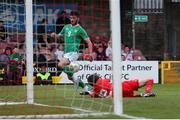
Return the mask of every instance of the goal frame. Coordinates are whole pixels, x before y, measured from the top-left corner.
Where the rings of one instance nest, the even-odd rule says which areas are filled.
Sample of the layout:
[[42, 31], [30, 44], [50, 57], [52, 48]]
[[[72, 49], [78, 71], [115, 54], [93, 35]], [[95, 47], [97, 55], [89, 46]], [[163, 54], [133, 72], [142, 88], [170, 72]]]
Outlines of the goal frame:
[[[114, 99], [113, 97], [114, 105], [114, 114], [117, 115], [121, 115], [123, 114], [122, 99], [122, 92], [121, 87], [122, 89], [121, 82], [122, 82], [121, 77], [121, 55], [120, 57], [121, 51], [121, 25], [120, 16], [121, 18], [120, 11], [120, 0], [110, 0], [109, 3], [110, 3], [111, 17], [111, 28], [112, 36], [111, 34], [112, 40], [112, 69], [114, 90]], [[27, 104], [34, 104], [33, 79], [33, 15], [32, 4], [33, 6], [32, 0], [25, 0], [26, 12], [26, 56], [27, 84]], [[120, 51], [120, 53], [118, 52], [115, 51]]]
[[26, 59], [27, 81], [27, 102], [28, 104], [32, 104], [34, 103], [34, 99], [33, 84], [33, 16], [32, 18], [33, 14], [32, 5], [32, 0], [25, 0], [26, 16], [26, 36], [25, 34], [26, 38], [25, 42], [26, 44]]
[[122, 98], [122, 87], [121, 83], [122, 83], [121, 77], [122, 73], [121, 68], [121, 28], [121, 24], [120, 17], [121, 19], [120, 8], [120, 0], [110, 0], [111, 19], [111, 20], [112, 44], [112, 70], [113, 78], [112, 78], [114, 89], [114, 94], [113, 98], [114, 104], [114, 114], [118, 115], [122, 115], [123, 114], [123, 110], [122, 103], [123, 103]]

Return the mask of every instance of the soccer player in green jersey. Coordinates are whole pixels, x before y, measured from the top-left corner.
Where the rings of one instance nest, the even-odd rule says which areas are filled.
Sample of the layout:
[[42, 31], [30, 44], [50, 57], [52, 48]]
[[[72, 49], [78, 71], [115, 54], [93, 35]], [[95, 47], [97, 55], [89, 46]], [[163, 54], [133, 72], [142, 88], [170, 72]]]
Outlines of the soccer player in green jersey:
[[59, 34], [53, 33], [51, 33], [51, 37], [53, 37], [59, 39], [61, 38], [59, 37], [63, 37], [64, 41], [64, 55], [63, 57], [58, 64], [58, 67], [62, 69], [67, 74], [69, 79], [74, 83], [78, 83], [78, 85], [86, 90], [88, 89], [82, 81], [76, 80], [73, 76], [74, 73], [71, 71], [70, 70], [68, 66], [71, 62], [78, 60], [79, 56], [79, 49], [82, 38], [87, 44], [90, 57], [92, 54], [92, 43], [87, 33], [78, 23], [80, 18], [78, 17], [80, 16], [78, 12], [76, 11], [71, 11], [70, 16], [71, 24], [69, 24], [65, 25]]

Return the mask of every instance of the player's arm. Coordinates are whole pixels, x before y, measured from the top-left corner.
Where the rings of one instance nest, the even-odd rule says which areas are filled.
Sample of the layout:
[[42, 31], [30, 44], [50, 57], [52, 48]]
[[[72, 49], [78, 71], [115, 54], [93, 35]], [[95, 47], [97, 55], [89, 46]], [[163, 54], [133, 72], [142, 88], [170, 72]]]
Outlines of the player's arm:
[[99, 97], [95, 94], [94, 90], [93, 92], [90, 92], [89, 95], [94, 98], [95, 97]]
[[112, 98], [113, 97], [113, 93], [112, 90], [108, 93], [110, 94], [105, 97], [107, 98]]
[[98, 98], [99, 96], [97, 92], [95, 91], [91, 91], [93, 92], [89, 92], [89, 95], [94, 98]]
[[82, 28], [81, 27], [80, 34], [81, 36], [85, 41], [88, 47], [88, 51], [89, 55], [93, 56], [92, 55], [93, 51], [93, 46], [91, 41], [86, 31]]
[[56, 39], [61, 40], [62, 37], [63, 39], [63, 35], [59, 34], [56, 34], [54, 31], [52, 34], [51, 32], [51, 37]]
[[56, 32], [51, 33], [51, 37], [56, 39], [61, 40], [61, 37], [62, 39], [65, 32], [65, 25], [59, 34], [54, 33]]
[[52, 34], [51, 32], [51, 37], [54, 38], [58, 38], [60, 36], [54, 32]]
[[142, 95], [137, 93], [132, 96], [134, 97], [142, 97]]
[[89, 92], [89, 95], [94, 98], [96, 98], [101, 97], [99, 95], [101, 88], [98, 86], [94, 86], [93, 89], [93, 91]]
[[88, 51], [91, 56], [93, 52], [93, 50], [92, 43], [90, 39], [88, 38], [86, 41], [86, 42], [88, 46]]

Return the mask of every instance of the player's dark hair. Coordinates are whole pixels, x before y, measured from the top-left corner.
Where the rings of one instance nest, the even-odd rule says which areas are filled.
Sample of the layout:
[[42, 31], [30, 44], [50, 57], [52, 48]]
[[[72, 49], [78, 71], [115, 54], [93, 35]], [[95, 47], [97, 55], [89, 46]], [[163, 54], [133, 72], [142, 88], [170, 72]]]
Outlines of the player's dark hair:
[[64, 10], [62, 10], [60, 14], [66, 14], [66, 11]]
[[5, 49], [5, 53], [9, 50], [12, 55], [12, 51], [13, 52], [11, 47], [6, 47]]
[[95, 73], [91, 75], [87, 78], [88, 82], [89, 85], [94, 86], [94, 85], [100, 77], [97, 73]]
[[48, 20], [44, 18], [43, 18], [41, 22], [42, 23], [48, 22]]
[[79, 17], [80, 15], [78, 11], [71, 11], [70, 16], [75, 16]]

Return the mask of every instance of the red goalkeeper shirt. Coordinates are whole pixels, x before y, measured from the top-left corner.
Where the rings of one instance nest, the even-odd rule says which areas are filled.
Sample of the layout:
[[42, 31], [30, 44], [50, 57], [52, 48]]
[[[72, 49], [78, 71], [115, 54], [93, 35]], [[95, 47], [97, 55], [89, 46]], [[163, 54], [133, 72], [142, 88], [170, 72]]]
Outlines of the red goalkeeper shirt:
[[[112, 94], [113, 86], [111, 82], [110, 83], [110, 79], [98, 79], [98, 80], [94, 86], [93, 91], [90, 95], [92, 97], [104, 97], [111, 96]], [[139, 86], [139, 84], [138, 80], [129, 80], [127, 81], [123, 81], [122, 83], [123, 97], [136, 97], [140, 95], [136, 94], [138, 95], [134, 94], [135, 89], [136, 90], [138, 90]]]
[[135, 89], [136, 90], [138, 90], [139, 86], [139, 84], [138, 80], [130, 80], [126, 81], [123, 81], [122, 83], [123, 97], [137, 97], [140, 95], [138, 94], [134, 94]]
[[109, 96], [112, 92], [113, 87], [110, 81], [110, 79], [98, 79], [98, 80], [94, 86], [93, 88], [93, 92], [89, 95], [92, 97], [105, 97]]

